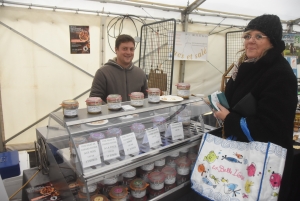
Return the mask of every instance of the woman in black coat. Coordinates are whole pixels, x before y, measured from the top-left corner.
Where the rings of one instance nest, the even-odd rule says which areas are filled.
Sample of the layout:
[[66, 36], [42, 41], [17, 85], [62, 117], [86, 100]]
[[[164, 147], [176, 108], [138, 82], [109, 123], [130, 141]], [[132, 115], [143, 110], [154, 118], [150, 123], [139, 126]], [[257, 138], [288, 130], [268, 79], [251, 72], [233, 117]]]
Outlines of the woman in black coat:
[[[233, 73], [225, 88], [225, 94], [230, 107], [229, 111], [218, 103], [220, 110], [213, 112], [216, 118], [223, 120], [225, 138], [233, 134], [237, 137], [237, 141], [249, 142], [243, 131], [240, 122], [243, 117], [254, 141], [271, 142], [281, 146], [287, 149], [287, 153], [286, 162], [279, 193], [279, 200], [286, 200], [289, 193], [290, 175], [292, 169], [293, 147], [292, 149], [293, 126], [297, 102], [297, 79], [289, 64], [282, 55], [285, 45], [282, 39], [282, 26], [279, 18], [275, 15], [262, 15], [250, 21], [246, 28], [243, 36], [244, 40], [244, 50], [246, 57], [242, 63], [234, 67]], [[255, 113], [246, 117], [231, 109], [248, 93], [251, 93], [257, 103]]]

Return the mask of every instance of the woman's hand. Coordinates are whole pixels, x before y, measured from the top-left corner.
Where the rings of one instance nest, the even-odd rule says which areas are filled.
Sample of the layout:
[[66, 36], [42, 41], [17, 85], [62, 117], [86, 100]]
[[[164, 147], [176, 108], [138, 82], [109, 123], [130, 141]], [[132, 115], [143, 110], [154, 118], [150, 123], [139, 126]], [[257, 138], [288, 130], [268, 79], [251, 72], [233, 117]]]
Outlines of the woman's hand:
[[223, 121], [224, 121], [224, 120], [229, 113], [230, 113], [229, 110], [228, 110], [219, 103], [217, 103], [217, 105], [220, 110], [221, 111], [214, 111], [214, 114], [215, 118], [219, 119]]

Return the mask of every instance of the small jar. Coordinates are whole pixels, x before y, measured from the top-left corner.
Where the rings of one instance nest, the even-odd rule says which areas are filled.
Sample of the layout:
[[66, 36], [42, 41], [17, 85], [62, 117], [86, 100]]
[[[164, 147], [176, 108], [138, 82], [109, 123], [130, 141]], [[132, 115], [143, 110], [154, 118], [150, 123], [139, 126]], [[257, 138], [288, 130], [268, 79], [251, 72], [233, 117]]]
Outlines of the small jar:
[[152, 170], [147, 170], [139, 169], [139, 177], [142, 178], [145, 182], [149, 182], [148, 177], [148, 175], [152, 172], [154, 171]]
[[177, 116], [177, 120], [178, 122], [182, 122], [182, 125], [185, 126], [189, 126], [191, 122], [191, 111], [186, 109], [184, 109], [184, 110], [180, 112]]
[[141, 92], [133, 92], [130, 94], [131, 104], [131, 105], [136, 107], [140, 107], [144, 105], [144, 94]]
[[97, 114], [101, 113], [101, 111], [102, 99], [99, 97], [90, 97], [88, 98], [87, 98], [86, 102], [87, 108], [87, 112], [90, 114]]
[[111, 199], [111, 201], [126, 201], [127, 199], [126, 200], [128, 193], [127, 188], [126, 188], [122, 186], [116, 186], [114, 187], [110, 190], [109, 195]]
[[178, 175], [189, 175], [190, 169], [190, 168], [192, 161], [188, 158], [184, 156], [182, 157], [180, 157], [175, 160], [176, 166], [177, 171]]
[[108, 128], [108, 130], [106, 132], [106, 136], [107, 138], [116, 137], [118, 138], [119, 137], [122, 135], [122, 130], [119, 128]]
[[90, 142], [94, 142], [94, 141], [98, 142], [102, 139], [105, 139], [105, 134], [101, 132], [94, 132], [90, 133], [90, 136], [88, 137], [88, 141]]
[[146, 188], [147, 188], [149, 184], [144, 181], [144, 180], [140, 178], [138, 178], [134, 179], [134, 180], [130, 182], [130, 186], [131, 192], [132, 197], [137, 198], [142, 198], [146, 196]]
[[71, 156], [75, 156], [76, 154], [75, 148], [79, 148], [77, 147], [81, 144], [87, 143], [88, 141], [85, 137], [82, 136], [78, 137], [73, 137], [74, 147], [73, 144], [70, 140], [70, 148]]
[[160, 190], [164, 188], [165, 179], [166, 177], [164, 173], [162, 172], [158, 172], [157, 171], [150, 173], [148, 176], [148, 178], [150, 182], [150, 188], [154, 190]]
[[162, 170], [161, 172], [163, 172], [166, 176], [165, 180], [165, 184], [169, 185], [174, 184], [176, 180], [176, 176], [177, 172], [176, 171], [173, 167], [169, 166], [165, 166]]
[[188, 157], [191, 161], [190, 171], [191, 170], [192, 171], [196, 162], [198, 155], [194, 153], [188, 153]]
[[64, 100], [61, 105], [63, 109], [63, 111], [64, 117], [73, 118], [73, 117], [77, 117], [78, 115], [78, 110], [79, 104], [77, 100]]
[[159, 116], [155, 117], [153, 119], [153, 127], [155, 127], [153, 128], [158, 127], [160, 133], [161, 132], [165, 132], [166, 128], [166, 124], [165, 120], [167, 120], [163, 117]]
[[188, 152], [188, 148], [186, 149], [184, 149], [179, 152], [179, 157], [186, 156], [187, 157]]
[[137, 139], [143, 139], [145, 134], [145, 126], [141, 123], [133, 123], [131, 127], [130, 127], [132, 132], [134, 132]]
[[173, 152], [169, 157], [168, 156], [166, 161], [167, 165], [171, 166], [171, 167], [175, 168], [176, 166], [175, 160], [179, 157], [179, 152]]
[[155, 168], [155, 170], [161, 171], [164, 167], [166, 162], [165, 158], [161, 158], [163, 159], [160, 159], [154, 162]]
[[154, 162], [150, 162], [152, 163], [145, 164], [141, 166], [141, 169], [146, 171], [150, 171], [154, 169]]
[[136, 180], [136, 169], [132, 169], [134, 170], [131, 170], [127, 172], [122, 173], [123, 179], [122, 185], [123, 184], [125, 186], [129, 186], [130, 182], [134, 180], [135, 178]]
[[109, 201], [109, 199], [104, 195], [101, 194], [97, 194], [91, 197], [91, 201]]
[[97, 184], [91, 184], [87, 186], [87, 187], [86, 189], [86, 185], [82, 183], [83, 184], [79, 184], [80, 188], [79, 193], [80, 198], [85, 198], [89, 195], [90, 197], [96, 194], [97, 194], [98, 191]]
[[188, 83], [179, 83], [175, 86], [177, 86], [177, 96], [179, 96], [185, 99], [189, 99], [190, 93], [190, 84]]
[[108, 109], [111, 110], [119, 110], [123, 107], [121, 105], [122, 99], [121, 95], [117, 94], [110, 94], [109, 96], [108, 94], [107, 101]]
[[149, 88], [148, 91], [148, 102], [151, 103], [159, 103], [160, 101], [160, 89], [158, 88]]

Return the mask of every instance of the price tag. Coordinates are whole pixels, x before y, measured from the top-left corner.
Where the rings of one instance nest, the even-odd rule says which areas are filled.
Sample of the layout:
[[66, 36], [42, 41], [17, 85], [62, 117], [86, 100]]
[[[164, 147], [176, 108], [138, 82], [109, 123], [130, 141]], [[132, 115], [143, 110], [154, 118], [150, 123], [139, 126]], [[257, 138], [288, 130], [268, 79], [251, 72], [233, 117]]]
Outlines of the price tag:
[[139, 149], [136, 138], [134, 133], [133, 132], [125, 135], [120, 136], [124, 150], [126, 156], [127, 155], [137, 153], [139, 152]]
[[102, 146], [103, 156], [105, 161], [116, 158], [120, 156], [119, 151], [118, 143], [117, 142], [117, 138], [115, 137], [111, 137], [113, 138], [109, 138], [100, 140], [101, 146]]
[[177, 122], [179, 123], [172, 123], [170, 124], [172, 136], [172, 140], [184, 139], [184, 135], [183, 130], [182, 122]]
[[82, 144], [78, 146], [79, 148], [81, 159], [82, 164], [83, 168], [89, 167], [95, 165], [101, 164], [101, 162], [99, 150], [98, 143], [96, 142], [92, 142], [88, 143]]
[[148, 140], [150, 148], [160, 146], [158, 145], [162, 144], [162, 143], [159, 130], [157, 127], [152, 129], [146, 130], [146, 133]]

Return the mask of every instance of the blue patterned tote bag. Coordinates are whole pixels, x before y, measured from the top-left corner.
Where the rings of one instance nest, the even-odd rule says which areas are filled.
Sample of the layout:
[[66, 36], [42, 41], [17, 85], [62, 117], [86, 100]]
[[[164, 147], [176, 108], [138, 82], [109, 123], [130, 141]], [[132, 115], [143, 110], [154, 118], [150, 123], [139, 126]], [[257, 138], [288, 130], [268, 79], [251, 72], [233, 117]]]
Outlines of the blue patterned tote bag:
[[216, 136], [206, 133], [202, 139], [197, 160], [193, 169], [191, 177], [192, 189], [196, 191], [199, 194], [211, 200], [220, 201], [240, 201], [244, 200], [251, 201], [257, 200], [262, 201], [270, 201], [277, 200], [284, 168], [286, 155], [287, 150], [275, 144], [252, 141], [248, 143], [229, 140], [220, 138]]

